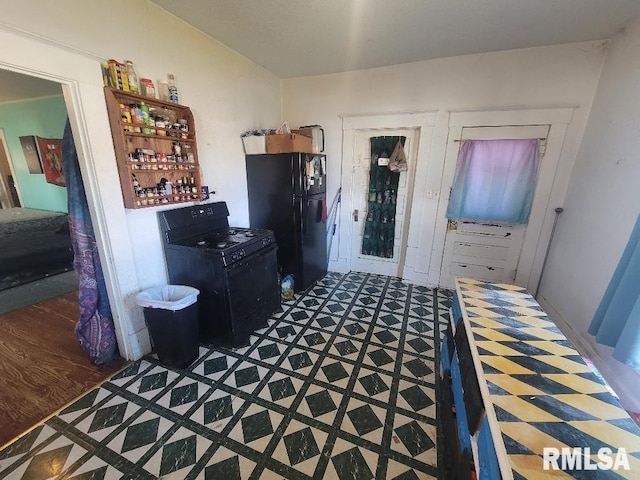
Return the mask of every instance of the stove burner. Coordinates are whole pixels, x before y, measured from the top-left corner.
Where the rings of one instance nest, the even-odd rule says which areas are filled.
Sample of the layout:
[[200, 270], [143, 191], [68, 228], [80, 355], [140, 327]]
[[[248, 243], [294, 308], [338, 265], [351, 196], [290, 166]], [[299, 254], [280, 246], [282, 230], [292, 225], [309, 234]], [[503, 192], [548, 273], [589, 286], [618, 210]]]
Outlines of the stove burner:
[[205, 251], [228, 257], [224, 262], [234, 262], [238, 259], [230, 256], [240, 248], [244, 249], [245, 255], [272, 243], [271, 239], [265, 243], [265, 240], [255, 242], [259, 239], [270, 234], [268, 231], [243, 228], [230, 227], [226, 227], [213, 229], [191, 236], [185, 235], [185, 238], [169, 242], [177, 245], [194, 248]]

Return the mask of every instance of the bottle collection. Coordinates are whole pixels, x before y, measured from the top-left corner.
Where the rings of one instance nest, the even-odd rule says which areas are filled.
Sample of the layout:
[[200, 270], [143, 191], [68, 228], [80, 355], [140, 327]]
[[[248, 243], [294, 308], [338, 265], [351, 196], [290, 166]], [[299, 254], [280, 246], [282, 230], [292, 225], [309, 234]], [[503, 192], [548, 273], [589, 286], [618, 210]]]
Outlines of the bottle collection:
[[137, 206], [147, 206], [189, 201], [199, 199], [198, 188], [194, 176], [187, 177], [185, 176], [179, 178], [172, 183], [165, 178], [161, 178], [159, 183], [151, 187], [142, 187], [136, 175], [132, 173], [132, 182], [134, 191], [137, 198]]
[[119, 104], [121, 115], [121, 120], [124, 124], [124, 132], [139, 133], [150, 135], [154, 135], [185, 139], [189, 138], [189, 127], [186, 119], [175, 119], [175, 112], [164, 109], [159, 113], [155, 107], [150, 107], [144, 102], [129, 104]]
[[131, 169], [152, 170], [184, 170], [195, 169], [195, 157], [193, 153], [191, 145], [178, 142], [174, 142], [172, 147], [173, 149], [172, 153], [168, 154], [157, 152], [151, 149], [137, 148], [128, 154], [128, 161], [132, 162]]
[[[195, 126], [191, 110], [186, 106], [178, 104], [178, 93], [173, 75], [169, 74], [167, 81], [158, 83], [160, 88], [156, 90], [151, 82], [137, 76], [132, 62], [127, 62], [114, 71], [120, 76], [114, 76], [118, 83], [111, 82], [104, 90], [112, 129], [125, 208], [140, 208], [202, 200], [200, 170], [198, 158]], [[156, 91], [161, 99], [157, 100]]]
[[178, 89], [175, 83], [175, 77], [172, 73], [167, 75], [167, 81], [159, 81], [159, 93], [156, 89], [152, 80], [148, 78], [139, 78], [132, 61], [127, 59], [124, 64], [111, 58], [109, 61], [102, 63], [103, 83], [106, 86], [118, 89], [127, 92], [144, 95], [153, 98], [158, 98], [162, 100], [174, 103], [179, 103]]

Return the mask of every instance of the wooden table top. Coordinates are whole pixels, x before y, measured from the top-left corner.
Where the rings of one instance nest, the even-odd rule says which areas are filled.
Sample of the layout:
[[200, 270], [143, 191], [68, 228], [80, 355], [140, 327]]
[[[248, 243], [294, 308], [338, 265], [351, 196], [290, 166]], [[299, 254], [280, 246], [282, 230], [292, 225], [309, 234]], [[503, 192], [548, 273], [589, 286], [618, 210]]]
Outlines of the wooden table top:
[[[497, 453], [503, 479], [591, 478], [623, 478], [640, 479], [640, 430], [608, 389], [605, 383], [584, 360], [526, 289], [517, 286], [456, 278], [456, 293], [468, 334], [479, 382]], [[543, 451], [545, 447], [565, 448], [590, 447], [591, 464], [597, 464], [599, 448], [609, 448], [613, 453], [608, 457], [615, 462], [624, 448], [630, 469], [564, 472], [543, 469]]]

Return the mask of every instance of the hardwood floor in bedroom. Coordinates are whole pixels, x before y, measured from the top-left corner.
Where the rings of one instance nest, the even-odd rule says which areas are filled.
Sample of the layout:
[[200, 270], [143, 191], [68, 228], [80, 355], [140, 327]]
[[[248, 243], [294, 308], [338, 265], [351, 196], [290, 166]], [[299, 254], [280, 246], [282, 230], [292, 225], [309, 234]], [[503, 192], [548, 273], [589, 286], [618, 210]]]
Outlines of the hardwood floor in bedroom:
[[110, 377], [126, 365], [126, 360], [118, 359], [105, 366], [95, 366], [81, 348], [74, 334], [75, 323], [80, 312], [77, 302], [78, 292], [76, 291], [0, 315], [0, 447], [69, 403], [88, 390]]

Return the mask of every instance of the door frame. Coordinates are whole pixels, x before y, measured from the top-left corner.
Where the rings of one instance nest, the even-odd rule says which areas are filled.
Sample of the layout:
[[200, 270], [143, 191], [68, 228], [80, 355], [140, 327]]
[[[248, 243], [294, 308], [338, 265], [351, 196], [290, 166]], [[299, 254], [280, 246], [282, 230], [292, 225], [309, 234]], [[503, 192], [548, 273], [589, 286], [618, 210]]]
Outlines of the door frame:
[[[547, 162], [546, 168], [540, 170], [530, 218], [524, 240], [515, 283], [535, 292], [537, 288], [555, 216], [554, 208], [562, 205], [568, 187], [570, 174], [574, 163], [569, 152], [563, 150], [566, 133], [576, 107], [569, 107], [463, 112], [451, 112], [449, 120], [449, 129], [446, 150], [455, 149], [457, 158], [458, 144], [463, 128], [541, 125], [550, 125], [547, 140], [545, 158]], [[434, 250], [441, 261], [432, 263], [430, 278], [439, 280], [444, 251], [447, 223], [446, 212], [449, 194], [455, 171], [455, 161], [444, 161], [440, 195], [442, 200], [439, 204], [437, 217]], [[447, 155], [447, 160], [451, 159], [454, 155]]]
[[[350, 262], [352, 268], [358, 268], [358, 272], [365, 272], [369, 270], [378, 270], [378, 274], [396, 277], [402, 277], [406, 259], [411, 210], [414, 187], [420, 132], [420, 128], [405, 128], [401, 129], [355, 129], [356, 147], [354, 157], [358, 156], [357, 165], [353, 165], [352, 185], [353, 191], [352, 201], [354, 209], [358, 209], [362, 219], [357, 222], [351, 217], [351, 234], [352, 244]], [[404, 200], [402, 200], [400, 183], [396, 195], [396, 219], [394, 233], [394, 257], [390, 258], [372, 256], [359, 254], [361, 248], [368, 209], [368, 201], [363, 202], [362, 181], [365, 180], [368, 188], [370, 177], [370, 156], [366, 158], [362, 157], [364, 146], [370, 147], [370, 139], [377, 136], [400, 136], [405, 138], [404, 150], [407, 162], [407, 170], [400, 173], [400, 181], [404, 177]], [[397, 223], [398, 210], [401, 205], [402, 221]], [[366, 178], [361, 178], [364, 171], [363, 165], [367, 170]]]
[[[10, 171], [13, 178], [20, 205], [24, 205], [20, 187], [16, 180], [16, 174], [8, 147], [5, 134], [4, 129], [0, 128], [0, 148], [4, 149], [4, 154]], [[4, 177], [0, 178], [0, 200], [3, 203], [2, 208], [9, 208], [12, 202], [10, 189], [10, 185], [7, 184]], [[6, 201], [7, 207], [4, 204]]]
[[416, 158], [414, 181], [415, 185], [413, 199], [408, 198], [407, 203], [412, 202], [409, 218], [404, 221], [409, 222], [405, 259], [402, 277], [412, 281], [406, 274], [414, 268], [415, 256], [412, 251], [412, 247], [416, 248], [419, 243], [423, 196], [415, 194], [420, 190], [419, 185], [425, 182], [426, 177], [433, 130], [436, 122], [436, 112], [418, 112], [390, 114], [343, 116], [342, 168], [341, 181], [342, 203], [346, 208], [341, 209], [339, 227], [340, 235], [338, 245], [338, 262], [332, 266], [340, 271], [351, 271], [351, 247], [353, 231], [353, 223], [351, 217], [354, 208], [354, 190], [353, 179], [356, 142], [356, 131], [362, 130], [419, 129], [416, 139], [418, 147]]
[[[539, 151], [539, 166], [536, 174], [534, 195], [538, 190], [541, 172], [548, 167], [548, 161], [545, 162], [547, 138], [549, 134], [550, 125], [524, 125], [489, 127], [485, 126], [479, 127], [462, 126], [458, 139], [457, 148], [447, 149], [445, 156], [445, 168], [449, 168], [450, 162], [454, 162], [457, 170], [460, 148], [463, 142], [467, 140], [526, 139], [538, 139]], [[445, 245], [443, 254], [439, 285], [444, 288], [453, 288], [455, 276], [451, 272], [452, 264], [454, 260], [454, 250], [458, 240], [458, 234], [465, 229], [464, 222], [458, 221], [458, 230], [447, 230], [445, 236]], [[514, 266], [513, 273], [518, 274], [519, 261], [523, 249], [525, 236], [529, 222], [523, 225], [510, 226], [511, 238], [505, 242], [496, 239], [497, 243], [488, 242], [495, 245], [500, 244], [505, 246], [514, 242], [513, 246], [508, 247], [510, 253], [507, 259], [500, 261], [491, 261], [496, 266]], [[477, 223], [486, 225], [478, 228], [494, 233], [505, 232], [498, 226], [486, 226], [490, 221], [478, 221]], [[517, 251], [514, 250], [517, 237], [521, 238], [518, 242]], [[517, 282], [517, 276], [510, 280], [501, 280], [511, 282]], [[486, 257], [485, 262], [490, 260]], [[478, 262], [483, 265], [482, 260]]]
[[111, 185], [119, 185], [119, 180], [103, 89], [101, 59], [75, 49], [6, 26], [0, 29], [0, 43], [13, 46], [0, 51], [0, 68], [14, 72], [55, 82], [61, 84], [78, 155], [81, 174], [83, 180], [110, 303], [120, 355], [129, 360], [136, 360], [152, 349], [141, 309], [135, 308], [135, 295], [141, 290], [135, 272], [130, 266], [135, 265], [133, 250], [129, 238], [128, 227], [123, 201], [120, 195], [113, 195]]

